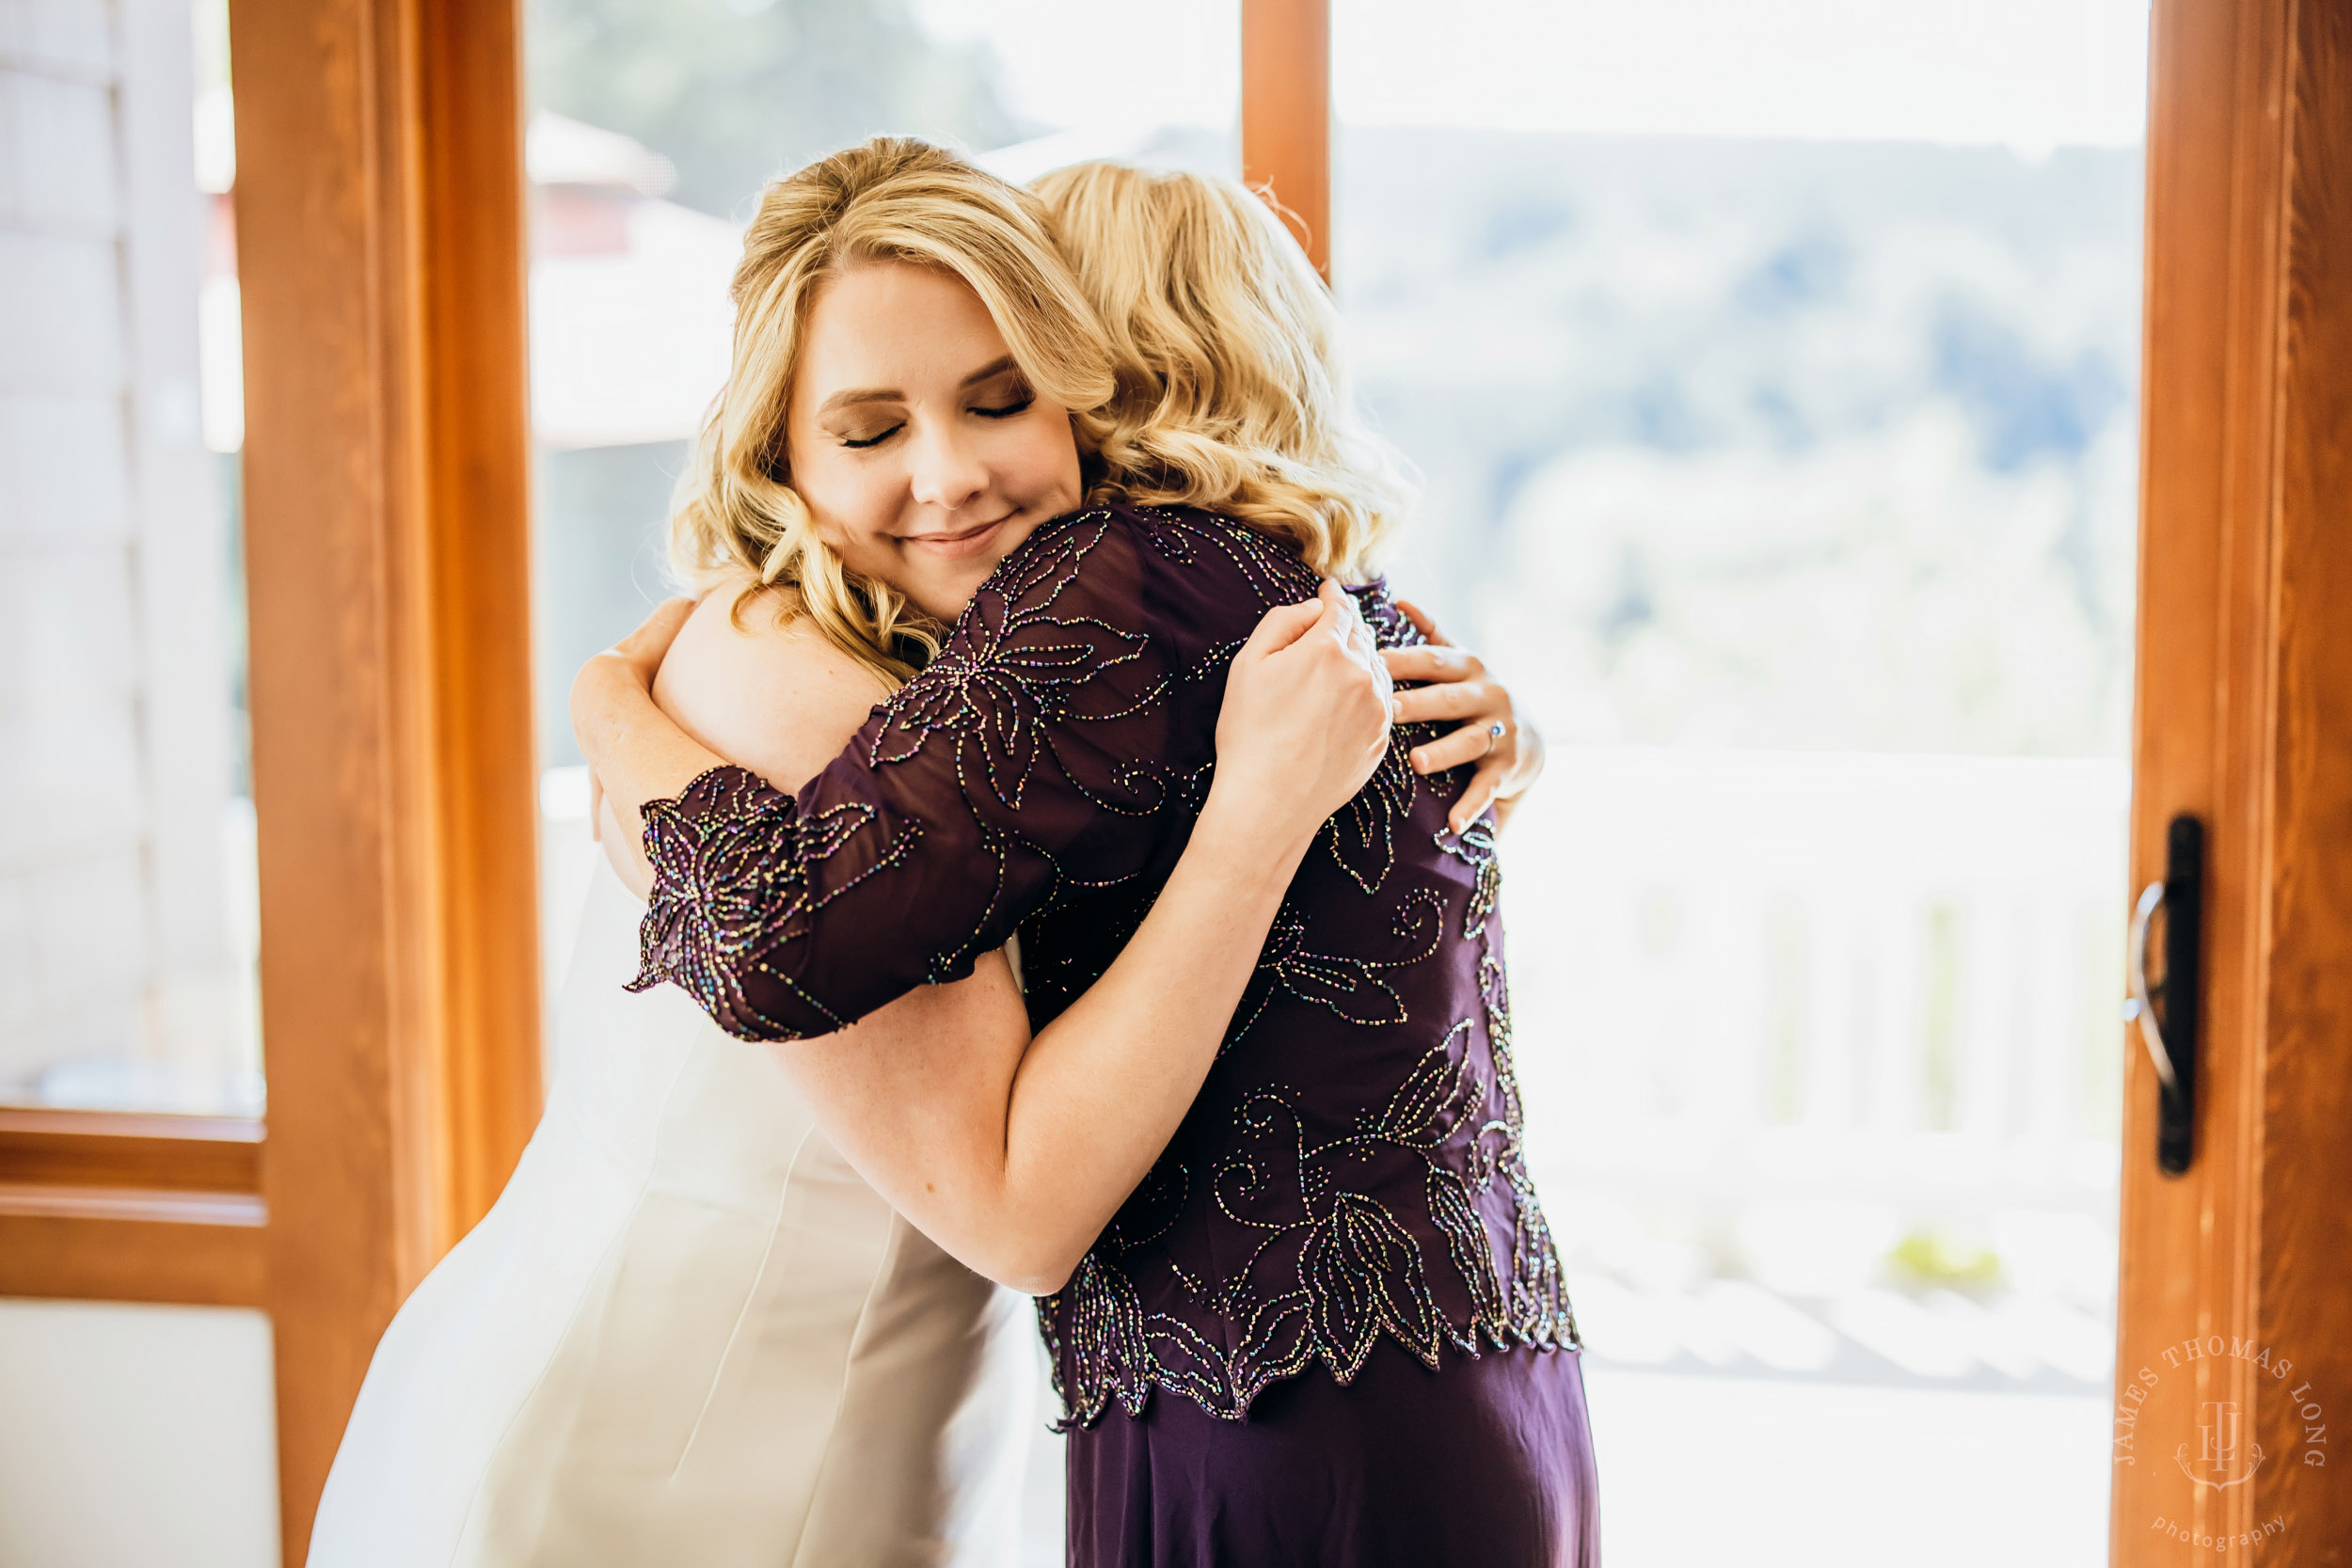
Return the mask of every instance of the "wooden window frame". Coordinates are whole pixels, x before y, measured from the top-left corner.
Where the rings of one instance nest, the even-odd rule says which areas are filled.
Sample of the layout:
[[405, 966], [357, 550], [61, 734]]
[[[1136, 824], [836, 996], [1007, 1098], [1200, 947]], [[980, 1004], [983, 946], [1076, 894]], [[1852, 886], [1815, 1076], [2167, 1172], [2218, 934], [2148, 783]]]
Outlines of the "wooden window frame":
[[261, 1122], [244, 1119], [0, 1108], [0, 1295], [241, 1307], [264, 1307], [264, 1209], [260, 1185]]
[[1241, 133], [1243, 179], [1285, 220], [1327, 284], [1330, 279], [1331, 140], [1329, 0], [1241, 0]]
[[[2165, 876], [2167, 824], [2184, 811], [2206, 822], [2201, 1059], [2191, 1168], [2173, 1179], [2155, 1168], [2155, 1072], [2134, 1042], [2125, 1079], [2118, 1387], [2110, 1547], [2116, 1564], [2333, 1562], [2352, 1534], [2352, 1488], [2340, 1472], [2297, 1462], [2306, 1431], [2289, 1391], [2306, 1386], [2340, 1424], [2352, 1411], [2352, 536], [2343, 500], [2352, 490], [2352, 8], [2327, 0], [2155, 0], [2153, 18], [2133, 848], [2135, 887]], [[2250, 1434], [2272, 1458], [2240, 1486], [2191, 1488], [2177, 1472], [2174, 1445], [2200, 1442], [2191, 1411], [2222, 1399], [2252, 1412]], [[2267, 1363], [2179, 1350], [2216, 1336], [2268, 1350]], [[2160, 1519], [2232, 1544], [2190, 1549], [2155, 1526]], [[2252, 1545], [2257, 1522], [2275, 1519], [2285, 1528]]]

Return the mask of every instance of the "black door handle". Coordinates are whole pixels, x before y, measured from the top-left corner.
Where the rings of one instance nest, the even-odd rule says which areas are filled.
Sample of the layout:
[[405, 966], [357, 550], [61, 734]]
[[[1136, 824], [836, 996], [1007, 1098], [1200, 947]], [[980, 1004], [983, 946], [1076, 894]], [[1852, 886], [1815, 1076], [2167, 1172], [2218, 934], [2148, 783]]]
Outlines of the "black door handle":
[[[2157, 1162], [2164, 1173], [2176, 1176], [2187, 1171], [2191, 1158], [2198, 1053], [2203, 828], [2199, 817], [2183, 813], [2169, 824], [2167, 875], [2144, 890], [2136, 908], [2129, 946], [2131, 998], [2125, 1008], [2126, 1021], [2137, 1021], [2159, 1083]], [[2153, 917], [2160, 909], [2164, 914], [2164, 968], [2160, 978], [2151, 982], [2147, 965]]]

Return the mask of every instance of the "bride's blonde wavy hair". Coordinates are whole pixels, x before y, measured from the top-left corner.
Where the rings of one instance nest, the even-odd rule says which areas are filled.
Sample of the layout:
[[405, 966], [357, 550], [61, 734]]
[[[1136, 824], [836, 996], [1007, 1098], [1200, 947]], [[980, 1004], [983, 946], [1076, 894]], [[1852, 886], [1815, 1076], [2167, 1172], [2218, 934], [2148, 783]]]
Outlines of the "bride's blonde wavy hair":
[[1031, 184], [1049, 209], [1070, 263], [1109, 337], [1119, 390], [1108, 405], [1090, 409], [1079, 426], [1104, 468], [1094, 497], [1149, 504], [1184, 504], [1226, 515], [1289, 541], [1312, 569], [1351, 582], [1368, 578], [1414, 499], [1398, 458], [1365, 426], [1351, 398], [1340, 350], [1340, 319], [1327, 289], [1290, 233], [1262, 199], [1233, 180], [1093, 162], [1053, 171]]
[[787, 404], [808, 311], [825, 280], [860, 261], [899, 261], [944, 271], [968, 285], [983, 303], [1021, 372], [1039, 395], [1075, 413], [1109, 402], [1115, 388], [1105, 338], [1055, 240], [1050, 219], [1038, 197], [979, 170], [950, 151], [913, 138], [879, 137], [818, 161], [765, 188], [730, 289], [737, 311], [729, 379], [707, 415], [671, 512], [668, 550], [674, 573], [700, 591], [752, 577], [736, 608], [762, 588], [782, 583], [797, 590], [799, 608], [833, 643], [896, 686], [938, 650], [942, 629], [889, 584], [850, 571], [818, 536], [807, 507], [792, 485], [786, 438]]

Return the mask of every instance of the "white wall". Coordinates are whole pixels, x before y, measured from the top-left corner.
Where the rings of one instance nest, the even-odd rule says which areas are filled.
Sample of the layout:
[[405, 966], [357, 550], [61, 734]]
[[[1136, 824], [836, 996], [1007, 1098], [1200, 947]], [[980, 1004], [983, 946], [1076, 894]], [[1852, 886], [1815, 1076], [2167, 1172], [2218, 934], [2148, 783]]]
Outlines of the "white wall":
[[0, 1568], [273, 1568], [279, 1561], [271, 1332], [264, 1314], [239, 1309], [0, 1300]]

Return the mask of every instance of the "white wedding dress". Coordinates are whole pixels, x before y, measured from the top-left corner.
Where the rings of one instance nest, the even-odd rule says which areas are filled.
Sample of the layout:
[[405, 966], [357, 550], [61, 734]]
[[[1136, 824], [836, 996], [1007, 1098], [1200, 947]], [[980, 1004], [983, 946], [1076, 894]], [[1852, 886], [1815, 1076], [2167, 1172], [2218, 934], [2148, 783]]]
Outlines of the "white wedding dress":
[[841, 1158], [763, 1048], [729, 1038], [675, 987], [630, 995], [642, 907], [599, 860], [556, 1022], [560, 1066], [544, 1119], [492, 1212], [420, 1284], [381, 1339], [326, 1488], [312, 1537], [311, 1568], [599, 1568], [940, 1564], [996, 1568], [1014, 1552], [1022, 1465], [1033, 1435], [1037, 1354], [1028, 1301], [972, 1275], [899, 1217]]

